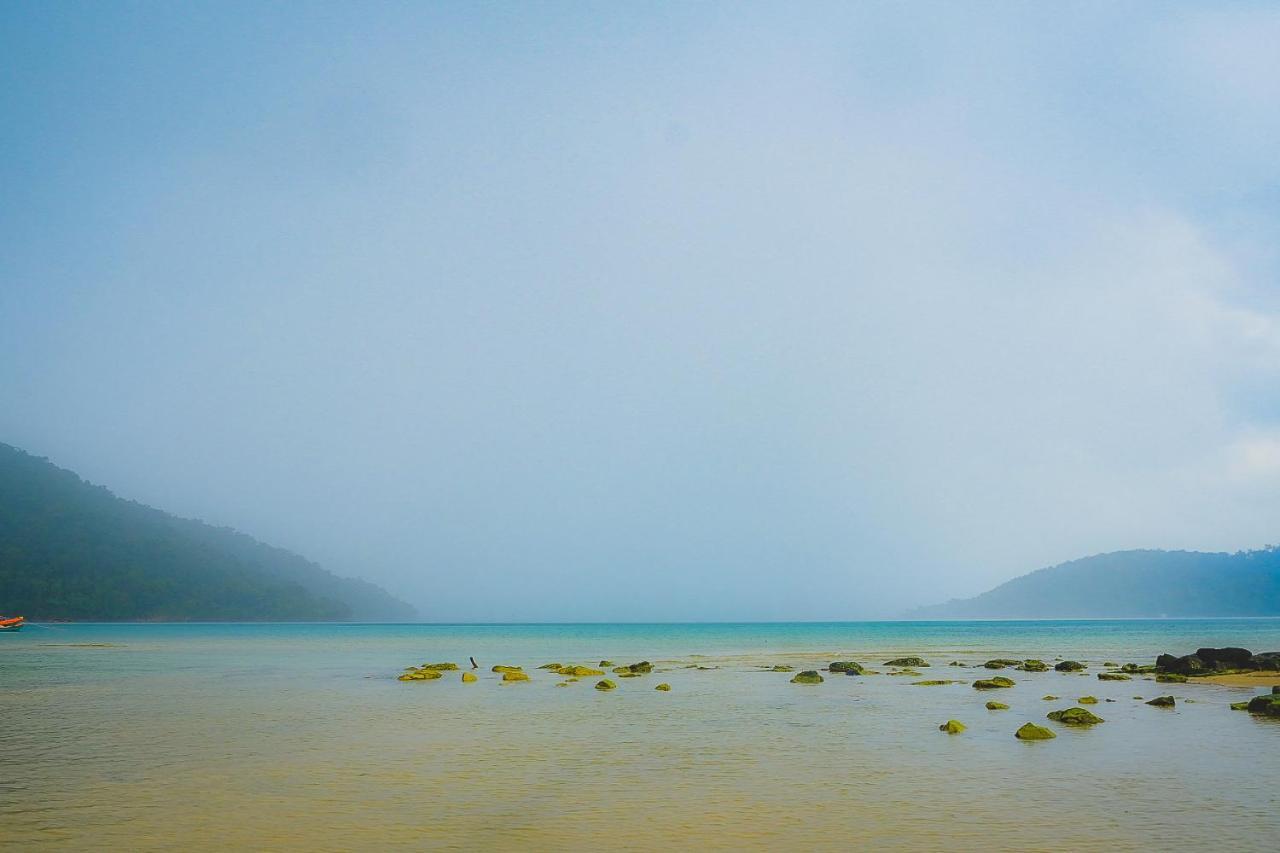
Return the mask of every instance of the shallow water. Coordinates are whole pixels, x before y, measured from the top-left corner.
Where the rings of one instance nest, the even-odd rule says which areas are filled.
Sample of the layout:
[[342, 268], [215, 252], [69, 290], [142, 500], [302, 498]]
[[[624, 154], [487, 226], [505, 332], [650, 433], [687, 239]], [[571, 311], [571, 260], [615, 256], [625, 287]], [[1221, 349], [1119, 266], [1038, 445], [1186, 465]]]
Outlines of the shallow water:
[[[723, 625], [57, 625], [0, 637], [0, 845], [62, 849], [470, 849], [703, 848], [844, 849], [873, 846], [913, 849], [1275, 849], [1280, 839], [1280, 724], [1226, 708], [1258, 689], [1098, 681], [1093, 675], [1104, 660], [1149, 663], [1158, 652], [1187, 653], [1202, 645], [1241, 645], [1258, 651], [1280, 649], [1280, 619]], [[824, 685], [802, 686], [758, 667], [775, 663], [815, 669], [838, 658], [876, 665], [902, 654], [921, 654], [935, 664], [920, 677], [972, 680], [990, 672], [947, 667], [952, 658], [977, 663], [994, 656], [1082, 659], [1092, 664], [1089, 675], [1009, 672], [1018, 686], [989, 694], [964, 685], [919, 688], [911, 677], [829, 675]], [[599, 693], [590, 678], [564, 689], [536, 665], [549, 661], [592, 663], [652, 659], [660, 671]], [[407, 665], [443, 659], [465, 665], [470, 654], [482, 664], [479, 684], [462, 684], [455, 672], [431, 683], [400, 683], [393, 678]], [[1082, 731], [1047, 722], [1043, 715], [1092, 694], [1106, 723]], [[1011, 734], [1026, 721], [1042, 722], [1060, 735], [1053, 741], [1023, 743]], [[487, 668], [496, 663], [522, 664], [534, 681], [503, 686]], [[1179, 701], [1175, 710], [1158, 710], [1132, 698], [1173, 694]], [[968, 731], [951, 737], [936, 730], [949, 717], [966, 723]], [[1009, 703], [1010, 711], [985, 711], [989, 698]]]

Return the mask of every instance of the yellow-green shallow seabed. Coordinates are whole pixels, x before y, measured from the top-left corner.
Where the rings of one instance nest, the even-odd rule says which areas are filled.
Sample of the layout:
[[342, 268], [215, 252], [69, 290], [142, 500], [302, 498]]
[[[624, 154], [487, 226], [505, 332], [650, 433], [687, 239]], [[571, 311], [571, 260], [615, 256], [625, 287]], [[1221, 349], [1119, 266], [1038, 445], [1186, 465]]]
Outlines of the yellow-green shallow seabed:
[[[1149, 673], [1106, 682], [1097, 673], [1211, 645], [1280, 651], [1280, 620], [1240, 620], [654, 625], [39, 625], [0, 638], [0, 848], [162, 850], [535, 849], [1274, 850], [1280, 843], [1280, 721], [1229, 708], [1268, 691], [1273, 678], [1245, 676], [1227, 682], [1157, 683]], [[1072, 727], [1045, 718], [1088, 695], [1102, 724]], [[552, 661], [604, 669], [616, 690], [594, 690], [599, 675], [572, 681], [538, 666]], [[460, 665], [432, 680], [400, 682], [404, 668], [440, 660]], [[1048, 672], [975, 667], [998, 657], [1044, 660]], [[601, 662], [652, 661], [653, 672], [629, 679]], [[829, 663], [850, 659], [880, 674], [852, 676], [826, 671]], [[1054, 739], [1023, 742], [1013, 734], [1027, 722], [1051, 729]], [[902, 676], [886, 661], [918, 655], [931, 665]], [[1015, 681], [1011, 688], [977, 690], [970, 682], [999, 674]], [[530, 680], [505, 682], [493, 665], [521, 666]], [[1059, 658], [1083, 661], [1083, 673], [1053, 671]], [[803, 669], [821, 673], [820, 685], [791, 682]], [[475, 682], [462, 682], [473, 655], [480, 665]], [[1174, 696], [1172, 709], [1145, 704], [1156, 696]], [[965, 726], [957, 735], [938, 730], [950, 719]]]

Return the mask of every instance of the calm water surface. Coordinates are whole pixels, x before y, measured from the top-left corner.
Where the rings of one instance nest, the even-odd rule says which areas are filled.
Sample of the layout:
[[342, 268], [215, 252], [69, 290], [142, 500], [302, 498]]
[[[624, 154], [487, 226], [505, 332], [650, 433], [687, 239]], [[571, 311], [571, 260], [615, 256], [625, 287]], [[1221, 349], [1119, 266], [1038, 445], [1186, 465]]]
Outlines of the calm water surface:
[[[1280, 724], [1226, 708], [1259, 689], [1096, 681], [1103, 661], [1149, 663], [1158, 652], [1187, 653], [1202, 645], [1241, 645], [1257, 651], [1280, 650], [1280, 620], [1159, 621], [648, 625], [59, 625], [0, 635], [0, 847], [61, 849], [543, 849], [634, 848], [910, 849], [1271, 850], [1280, 848]], [[924, 677], [972, 680], [979, 673], [946, 665], [998, 656], [1081, 659], [1092, 664], [1089, 675], [1009, 672], [1018, 684], [994, 697], [963, 684], [919, 688], [909, 676], [828, 677], [822, 686], [800, 686], [759, 667], [777, 662], [812, 669], [841, 658], [876, 665], [901, 654], [920, 654], [934, 663]], [[592, 663], [654, 660], [660, 672], [596, 692], [590, 678], [564, 689], [536, 665], [550, 661]], [[483, 666], [478, 684], [462, 684], [455, 672], [436, 682], [400, 684], [394, 678], [406, 665], [445, 659], [463, 664], [473, 654]], [[1104, 725], [1076, 731], [1043, 719], [1083, 695], [1097, 695]], [[1011, 735], [1026, 720], [1054, 727], [1057, 740], [1023, 744]], [[534, 681], [502, 686], [487, 668], [496, 663], [523, 664]], [[1160, 711], [1134, 697], [1177, 696], [1177, 709]], [[949, 717], [968, 724], [965, 734], [949, 737], [936, 730]], [[985, 711], [989, 697], [1009, 703], [1009, 712]]]

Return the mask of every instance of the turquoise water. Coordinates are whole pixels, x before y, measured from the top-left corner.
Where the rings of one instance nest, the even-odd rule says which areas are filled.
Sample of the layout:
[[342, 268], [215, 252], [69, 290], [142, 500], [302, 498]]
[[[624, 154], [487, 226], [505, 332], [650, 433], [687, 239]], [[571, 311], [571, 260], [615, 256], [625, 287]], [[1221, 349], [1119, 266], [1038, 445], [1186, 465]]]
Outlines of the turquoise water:
[[[1264, 686], [1158, 685], [1148, 680], [1100, 682], [1094, 676], [1104, 661], [1149, 663], [1159, 652], [1187, 653], [1202, 645], [1239, 645], [1258, 651], [1280, 650], [1280, 620], [1093, 621], [616, 625], [51, 625], [0, 638], [0, 846], [147, 849], [486, 849], [713, 848], [1100, 849], [1273, 849], [1280, 832], [1280, 724], [1226, 708]], [[885, 659], [920, 654], [934, 664], [919, 678], [968, 680], [991, 673], [946, 665], [998, 657], [1076, 658], [1091, 664], [1087, 675], [1010, 672], [1018, 686], [994, 696], [966, 685], [914, 686], [915, 677], [829, 675], [823, 685], [801, 686], [761, 667], [781, 663], [803, 669], [851, 658], [883, 670]], [[593, 664], [602, 659], [657, 663], [654, 675], [618, 681], [611, 694], [593, 690], [591, 678], [564, 688], [537, 665], [550, 661]], [[407, 665], [475, 656], [481, 681], [463, 685], [454, 672], [433, 683], [400, 683], [394, 677]], [[1106, 724], [1077, 731], [1045, 721], [1044, 714], [1089, 693]], [[1017, 742], [1011, 732], [1028, 720], [1056, 728], [1058, 739], [1039, 743]], [[488, 668], [497, 663], [524, 665], [533, 681], [504, 686]], [[1176, 696], [1176, 709], [1162, 712], [1132, 697]], [[953, 717], [970, 727], [963, 735], [941, 735], [936, 726]], [[1010, 711], [986, 711], [990, 697], [1009, 703]]]

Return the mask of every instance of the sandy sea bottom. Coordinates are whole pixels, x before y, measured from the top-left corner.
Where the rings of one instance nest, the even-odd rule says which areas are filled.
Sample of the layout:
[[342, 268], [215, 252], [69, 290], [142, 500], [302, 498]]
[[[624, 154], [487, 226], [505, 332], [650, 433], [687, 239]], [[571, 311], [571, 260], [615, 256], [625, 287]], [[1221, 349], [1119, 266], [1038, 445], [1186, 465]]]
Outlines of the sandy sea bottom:
[[[1280, 621], [1225, 622], [963, 623], [758, 626], [59, 626], [0, 637], [0, 847], [68, 849], [542, 849], [635, 848], [909, 849], [1274, 850], [1280, 842], [1280, 723], [1227, 708], [1262, 687], [1098, 681], [1102, 661], [1147, 663], [1157, 651], [1188, 652], [1205, 643], [1280, 650]], [[993, 673], [947, 666], [955, 658], [974, 664], [995, 656], [1081, 659], [1090, 662], [1088, 674], [1006, 672], [1015, 688], [985, 693], [965, 684], [914, 686], [915, 677], [831, 675], [819, 686], [798, 685], [761, 667], [780, 663], [804, 670], [845, 658], [876, 666], [900, 654], [920, 654], [934, 664], [920, 677], [969, 680]], [[600, 693], [591, 677], [565, 688], [537, 665], [550, 661], [592, 663], [651, 659], [659, 670]], [[400, 683], [394, 677], [404, 666], [438, 660], [466, 661], [473, 653], [483, 665], [477, 684], [462, 684], [456, 671], [433, 683]], [[1048, 711], [1072, 706], [1082, 695], [1098, 696], [1102, 725], [1073, 729], [1044, 720]], [[533, 680], [505, 686], [487, 667], [496, 663], [523, 664]], [[1021, 743], [1012, 733], [1027, 720], [1055, 729], [1055, 740]], [[1162, 711], [1132, 697], [1176, 696], [1177, 708]], [[937, 731], [951, 717], [969, 726], [960, 736]], [[1012, 706], [1007, 712], [984, 709], [993, 697]]]

